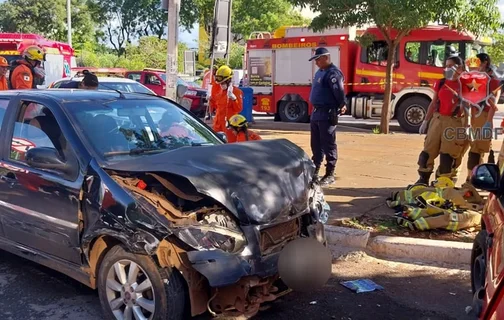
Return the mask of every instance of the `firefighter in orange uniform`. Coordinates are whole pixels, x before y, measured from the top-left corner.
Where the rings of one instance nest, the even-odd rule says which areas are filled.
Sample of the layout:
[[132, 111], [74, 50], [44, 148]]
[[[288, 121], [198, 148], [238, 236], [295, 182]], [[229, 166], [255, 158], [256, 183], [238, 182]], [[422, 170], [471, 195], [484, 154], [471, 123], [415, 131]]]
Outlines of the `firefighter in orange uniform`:
[[229, 66], [223, 65], [217, 71], [215, 77], [219, 89], [213, 98], [215, 99], [216, 113], [213, 123], [213, 130], [216, 132], [225, 132], [229, 140], [231, 132], [226, 129], [226, 120], [241, 112], [243, 108], [243, 95], [241, 90], [232, 85], [232, 71]]
[[248, 129], [248, 123], [246, 118], [243, 115], [237, 114], [228, 119], [227, 126], [230, 131], [228, 135], [228, 143], [241, 142], [249, 141], [262, 140], [262, 138], [256, 133]]
[[9, 76], [9, 80], [12, 89], [36, 89], [38, 84], [42, 84], [45, 76], [44, 70], [42, 66], [42, 62], [45, 61], [45, 55], [42, 48], [35, 46], [31, 46], [24, 50], [22, 55], [24, 59], [15, 61], [14, 67]]
[[8, 82], [7, 84], [6, 74], [8, 70], [9, 65], [7, 60], [4, 57], [0, 56], [0, 90], [8, 90]]

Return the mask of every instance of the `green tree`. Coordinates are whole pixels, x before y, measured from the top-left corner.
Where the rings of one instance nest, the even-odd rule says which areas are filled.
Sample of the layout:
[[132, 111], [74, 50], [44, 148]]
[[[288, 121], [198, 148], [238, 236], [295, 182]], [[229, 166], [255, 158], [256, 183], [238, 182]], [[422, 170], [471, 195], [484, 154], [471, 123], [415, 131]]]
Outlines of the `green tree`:
[[497, 33], [493, 35], [494, 42], [495, 41], [493, 45], [488, 48], [488, 53], [492, 59], [492, 63], [494, 64], [498, 67], [500, 63], [504, 63], [504, 34], [500, 33]]
[[243, 61], [243, 56], [245, 52], [245, 46], [233, 42], [231, 45], [230, 55], [229, 60], [229, 66], [233, 69], [242, 69]]
[[425, 26], [434, 21], [449, 23], [460, 29], [468, 31], [478, 35], [494, 30], [499, 26], [500, 16], [497, 6], [497, 0], [424, 0], [420, 1], [402, 0], [290, 0], [295, 6], [308, 7], [321, 14], [314, 18], [311, 24], [312, 28], [317, 31], [330, 27], [362, 26], [368, 24], [375, 24], [382, 34], [388, 45], [387, 64], [385, 94], [381, 117], [381, 133], [389, 133], [390, 104], [392, 89], [392, 75], [393, 63], [396, 53], [396, 48], [401, 39], [411, 31]]
[[[253, 31], [271, 31], [283, 25], [304, 25], [310, 22], [308, 19], [304, 19], [299, 12], [294, 10], [292, 5], [286, 0], [233, 0], [232, 7], [232, 12], [231, 31], [234, 36], [234, 40], [237, 41], [248, 38]], [[180, 23], [188, 30], [196, 23], [203, 24], [210, 35], [213, 21], [214, 8], [215, 0], [185, 0], [181, 2], [180, 15]]]
[[[66, 8], [66, 0], [50, 0], [46, 1], [30, 0], [7, 0], [0, 4], [0, 31], [7, 32], [34, 33], [42, 35], [52, 40], [61, 41], [67, 41]], [[79, 0], [72, 0], [72, 16], [73, 42], [78, 43], [82, 43], [95, 40], [96, 32], [94, 25], [94, 21], [85, 1]]]

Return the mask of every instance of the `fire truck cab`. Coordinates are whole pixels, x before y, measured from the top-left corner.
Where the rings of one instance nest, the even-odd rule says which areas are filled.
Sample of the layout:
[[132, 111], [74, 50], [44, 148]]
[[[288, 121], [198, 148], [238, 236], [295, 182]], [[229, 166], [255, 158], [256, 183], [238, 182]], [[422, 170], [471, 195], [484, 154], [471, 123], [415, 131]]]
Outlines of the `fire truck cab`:
[[[309, 102], [312, 78], [317, 69], [314, 62], [307, 61], [317, 47], [324, 46], [330, 51], [332, 62], [341, 69], [345, 76], [345, 91], [349, 105], [346, 111], [355, 118], [372, 119], [381, 117], [384, 92], [388, 49], [386, 42], [378, 29], [373, 27], [360, 31], [355, 28], [331, 29], [316, 33], [307, 28], [299, 27], [281, 28], [273, 35], [266, 33], [257, 33], [255, 39], [248, 40], [245, 60], [250, 86], [254, 91], [254, 110], [258, 112], [274, 113], [277, 120], [291, 122], [308, 122], [313, 107]], [[484, 50], [485, 45], [491, 45], [490, 41], [478, 41], [471, 35], [453, 30], [446, 26], [430, 26], [413, 31], [402, 39], [397, 48], [393, 73], [391, 117], [397, 119], [403, 130], [417, 133], [433, 95], [432, 85], [443, 76], [443, 68], [446, 58], [455, 53], [467, 61]], [[360, 35], [372, 36], [371, 46], [362, 47], [355, 38]]]

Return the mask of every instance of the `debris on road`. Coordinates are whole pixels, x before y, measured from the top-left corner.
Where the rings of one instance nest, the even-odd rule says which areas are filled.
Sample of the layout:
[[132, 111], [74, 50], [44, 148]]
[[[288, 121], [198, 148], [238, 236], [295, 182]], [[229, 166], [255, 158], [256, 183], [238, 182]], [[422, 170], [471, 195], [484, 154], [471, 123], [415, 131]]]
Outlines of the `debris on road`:
[[357, 293], [370, 292], [377, 290], [383, 290], [385, 289], [381, 286], [373, 282], [372, 280], [368, 279], [358, 279], [360, 280], [344, 281], [340, 282], [340, 284], [353, 291]]

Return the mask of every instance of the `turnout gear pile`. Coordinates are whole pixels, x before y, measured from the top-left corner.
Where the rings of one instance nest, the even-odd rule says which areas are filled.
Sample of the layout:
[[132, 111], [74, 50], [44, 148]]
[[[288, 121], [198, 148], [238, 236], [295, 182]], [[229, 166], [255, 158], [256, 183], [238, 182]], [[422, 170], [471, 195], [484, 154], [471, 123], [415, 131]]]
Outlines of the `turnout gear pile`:
[[463, 184], [461, 188], [456, 188], [452, 180], [445, 177], [441, 177], [429, 186], [422, 184], [416, 184], [409, 186], [405, 191], [393, 193], [387, 200], [387, 205], [396, 210], [397, 223], [412, 230], [420, 230], [445, 229], [451, 231], [455, 231], [480, 225], [481, 219], [480, 212], [484, 205], [484, 200], [473, 186], [468, 183]]

